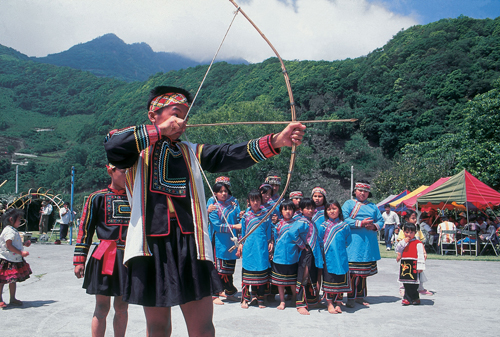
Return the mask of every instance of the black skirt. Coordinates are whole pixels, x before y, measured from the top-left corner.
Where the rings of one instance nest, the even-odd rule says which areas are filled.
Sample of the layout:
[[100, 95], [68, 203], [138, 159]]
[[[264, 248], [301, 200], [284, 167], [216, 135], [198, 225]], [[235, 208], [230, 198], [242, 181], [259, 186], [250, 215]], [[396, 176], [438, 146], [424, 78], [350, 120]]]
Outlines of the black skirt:
[[273, 285], [290, 286], [295, 286], [297, 281], [298, 262], [290, 265], [278, 264], [273, 262], [272, 265], [271, 281]]
[[[124, 249], [117, 249], [115, 262], [112, 275], [108, 275], [102, 274], [103, 259], [99, 260], [93, 257], [90, 257], [86, 267], [83, 286], [88, 294], [111, 296], [122, 296], [124, 293], [124, 288], [127, 271], [123, 263]], [[97, 248], [94, 248], [93, 255]]]
[[170, 307], [201, 299], [223, 291], [221, 282], [212, 261], [197, 260], [197, 252], [195, 239], [193, 234], [182, 234], [178, 226], [173, 224], [169, 236], [147, 237], [147, 244], [153, 256], [141, 257], [135, 257], [128, 261], [128, 275], [126, 280], [124, 300], [130, 303], [144, 306], [157, 307]]
[[351, 286], [351, 280], [349, 276], [349, 272], [341, 275], [329, 273], [326, 269], [326, 264], [323, 270], [323, 293], [329, 293], [336, 294], [341, 293], [348, 292], [352, 291]]

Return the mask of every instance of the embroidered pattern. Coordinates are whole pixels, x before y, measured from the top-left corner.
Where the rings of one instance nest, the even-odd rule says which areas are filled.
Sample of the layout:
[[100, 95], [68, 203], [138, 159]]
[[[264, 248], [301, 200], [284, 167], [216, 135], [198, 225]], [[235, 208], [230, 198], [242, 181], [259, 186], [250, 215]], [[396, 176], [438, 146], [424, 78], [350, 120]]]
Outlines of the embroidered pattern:
[[257, 163], [265, 160], [279, 153], [275, 150], [273, 148], [271, 144], [272, 135], [273, 134], [256, 139], [249, 141], [247, 145], [247, 150], [252, 159]]
[[178, 158], [182, 156], [181, 151], [171, 146], [169, 141], [165, 141], [163, 142], [157, 142], [153, 154], [152, 166], [151, 189], [152, 192], [157, 192], [174, 196], [180, 196], [185, 197], [187, 192], [187, 183], [186, 178], [168, 178], [168, 164], [170, 158]]
[[131, 213], [131, 209], [127, 199], [126, 195], [106, 194], [105, 197], [106, 208], [105, 209], [105, 221], [106, 225], [121, 225], [128, 226], [129, 221]]

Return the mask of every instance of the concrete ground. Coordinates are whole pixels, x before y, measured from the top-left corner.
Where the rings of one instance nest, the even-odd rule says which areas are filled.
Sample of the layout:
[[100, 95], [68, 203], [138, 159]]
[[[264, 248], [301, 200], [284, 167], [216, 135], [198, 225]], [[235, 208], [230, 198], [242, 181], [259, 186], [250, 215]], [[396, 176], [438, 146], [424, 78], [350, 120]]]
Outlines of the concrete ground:
[[[496, 262], [427, 260], [426, 272], [428, 281], [425, 285], [428, 290], [435, 292], [433, 296], [422, 296], [422, 305], [402, 307], [397, 279], [398, 265], [394, 259], [382, 259], [379, 263], [379, 273], [368, 279], [368, 300], [372, 305], [368, 308], [358, 305], [352, 309], [343, 307], [344, 313], [335, 315], [329, 314], [325, 308], [311, 310], [311, 316], [303, 316], [297, 313], [295, 308], [287, 308], [283, 311], [277, 310], [278, 301], [271, 303], [264, 310], [253, 306], [246, 310], [240, 308], [239, 303], [228, 303], [214, 308], [214, 322], [217, 336], [252, 336], [263, 335], [286, 336], [399, 336], [403, 333], [408, 336], [499, 336], [500, 300], [500, 264]], [[81, 287], [82, 282], [73, 275], [72, 257], [74, 247], [66, 244], [51, 245], [37, 243], [26, 249], [31, 253], [27, 258], [33, 272], [29, 280], [18, 284], [17, 298], [25, 302], [23, 307], [8, 307], [0, 312], [0, 336], [91, 336], [90, 327], [95, 301], [93, 296], [87, 295]], [[145, 336], [145, 319], [141, 306], [130, 305], [127, 336]], [[173, 336], [186, 336], [187, 332], [180, 308], [172, 309], [173, 327]], [[107, 336], [113, 336], [112, 325], [113, 309], [108, 317]], [[242, 266], [238, 265], [234, 284], [240, 287]], [[3, 300], [9, 302], [8, 287], [4, 287]]]

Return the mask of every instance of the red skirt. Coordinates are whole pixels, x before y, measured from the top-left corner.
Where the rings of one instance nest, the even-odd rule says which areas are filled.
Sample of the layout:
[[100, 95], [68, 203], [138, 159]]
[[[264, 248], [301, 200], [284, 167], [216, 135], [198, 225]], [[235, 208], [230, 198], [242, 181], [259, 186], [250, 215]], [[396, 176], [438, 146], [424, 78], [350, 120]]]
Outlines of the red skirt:
[[8, 283], [21, 282], [26, 280], [31, 276], [29, 276], [32, 272], [28, 263], [23, 258], [21, 262], [13, 262], [0, 258], [0, 283], [4, 284]]

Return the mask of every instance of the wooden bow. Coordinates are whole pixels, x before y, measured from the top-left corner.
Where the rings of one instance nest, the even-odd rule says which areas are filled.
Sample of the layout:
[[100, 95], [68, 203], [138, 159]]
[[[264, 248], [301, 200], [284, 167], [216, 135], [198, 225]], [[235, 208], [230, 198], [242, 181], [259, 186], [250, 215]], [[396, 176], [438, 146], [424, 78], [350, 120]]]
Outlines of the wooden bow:
[[[272, 44], [262, 32], [240, 7], [236, 3], [234, 0], [228, 0], [237, 8], [237, 12], [241, 13], [259, 33], [271, 48], [280, 62], [286, 85], [289, 97], [291, 110], [291, 122], [296, 122], [296, 112], [294, 99], [289, 77], [285, 66], [283, 61], [281, 57], [277, 51]], [[243, 237], [232, 247], [228, 250], [231, 252], [238, 247], [238, 245], [244, 242], [248, 236], [252, 234], [260, 225], [266, 221], [279, 204], [283, 198], [289, 186], [295, 163], [296, 157], [296, 145], [292, 143], [290, 163], [287, 176], [287, 180], [282, 193], [274, 205], [259, 223], [255, 226]]]

